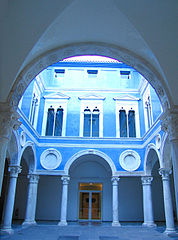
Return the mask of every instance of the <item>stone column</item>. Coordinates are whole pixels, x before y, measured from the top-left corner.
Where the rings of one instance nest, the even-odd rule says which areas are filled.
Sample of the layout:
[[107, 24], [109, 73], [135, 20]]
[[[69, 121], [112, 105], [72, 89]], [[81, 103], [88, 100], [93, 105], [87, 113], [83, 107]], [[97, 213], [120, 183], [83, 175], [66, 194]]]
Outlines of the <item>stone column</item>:
[[171, 169], [160, 168], [159, 173], [162, 177], [163, 188], [164, 202], [165, 215], [166, 221], [166, 228], [165, 233], [168, 234], [174, 234], [175, 232], [174, 220], [173, 213], [173, 208], [171, 194], [169, 179], [169, 175], [171, 174]]
[[9, 168], [10, 174], [10, 178], [8, 191], [6, 204], [5, 206], [4, 217], [2, 230], [9, 233], [13, 233], [13, 231], [11, 227], [13, 214], [14, 205], [16, 189], [16, 184], [18, 175], [21, 171], [21, 167], [19, 166], [10, 166]]
[[59, 223], [57, 224], [60, 226], [67, 226], [67, 220], [66, 222], [67, 214], [67, 209], [68, 193], [68, 186], [70, 179], [70, 177], [68, 176], [62, 176], [61, 178], [63, 186], [62, 189], [62, 195], [61, 210], [61, 218]]
[[171, 151], [173, 166], [173, 173], [174, 177], [175, 193], [176, 204], [177, 214], [177, 221], [178, 219], [178, 109], [171, 109], [162, 115], [161, 120], [162, 120], [161, 124], [162, 130], [168, 133], [170, 144], [171, 142]]
[[118, 215], [118, 181], [121, 179], [118, 177], [112, 177], [111, 182], [112, 180], [113, 196], [113, 217], [112, 226], [120, 226]]
[[20, 125], [20, 122], [18, 122], [19, 114], [11, 107], [8, 104], [4, 103], [0, 103], [0, 144], [0, 185], [0, 196], [1, 194], [2, 183], [3, 181], [4, 169], [6, 154], [8, 143], [11, 137], [12, 131], [13, 129], [17, 130]]
[[29, 181], [28, 190], [27, 203], [26, 210], [25, 221], [23, 222], [23, 226], [29, 225], [33, 225], [36, 224], [35, 217], [36, 210], [37, 192], [38, 184], [39, 180], [39, 176], [34, 174], [30, 174], [28, 175]]
[[141, 178], [143, 190], [143, 203], [144, 217], [144, 221], [143, 226], [151, 227], [155, 227], [157, 225], [154, 222], [153, 211], [152, 198], [151, 183], [153, 179], [153, 177], [149, 176], [145, 176], [141, 177]]

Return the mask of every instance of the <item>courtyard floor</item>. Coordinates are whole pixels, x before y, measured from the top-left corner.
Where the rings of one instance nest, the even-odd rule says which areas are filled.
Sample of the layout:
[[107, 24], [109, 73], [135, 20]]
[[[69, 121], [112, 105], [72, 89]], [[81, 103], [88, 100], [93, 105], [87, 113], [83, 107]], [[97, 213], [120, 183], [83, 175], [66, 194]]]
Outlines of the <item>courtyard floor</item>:
[[[156, 228], [147, 228], [137, 224], [124, 224], [120, 227], [112, 227], [110, 223], [94, 224], [89, 223], [81, 224], [74, 224], [70, 223], [68, 226], [64, 227], [58, 226], [53, 223], [38, 223], [37, 225], [25, 228], [23, 228], [17, 224], [13, 225], [14, 233], [11, 235], [7, 235], [2, 232], [0, 234], [0, 239], [15, 240], [134, 240], [132, 239], [141, 240], [178, 240], [178, 234], [174, 236], [168, 236], [164, 234], [165, 226], [161, 225]], [[176, 231], [178, 232], [178, 226], [176, 226]]]

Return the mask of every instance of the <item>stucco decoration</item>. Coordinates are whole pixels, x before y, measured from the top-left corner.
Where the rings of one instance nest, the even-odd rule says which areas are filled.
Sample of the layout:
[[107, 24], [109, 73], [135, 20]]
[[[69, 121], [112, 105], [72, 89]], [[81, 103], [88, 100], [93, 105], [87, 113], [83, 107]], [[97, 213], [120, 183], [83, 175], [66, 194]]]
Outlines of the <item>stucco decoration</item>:
[[53, 170], [57, 168], [60, 164], [62, 160], [62, 156], [61, 156], [60, 152], [59, 152], [55, 149], [51, 149], [53, 148], [49, 149], [48, 149], [44, 151], [41, 155], [40, 160], [40, 164], [41, 162], [42, 167], [48, 170]]
[[83, 55], [98, 55], [110, 57], [118, 60], [123, 62], [132, 67], [142, 74], [149, 82], [155, 90], [162, 104], [164, 112], [169, 108], [171, 104], [169, 100], [170, 100], [169, 96], [167, 95], [168, 91], [165, 85], [163, 85], [164, 81], [162, 77], [150, 63], [146, 62], [146, 60], [124, 48], [113, 45], [95, 42], [88, 42], [84, 43], [79, 43], [75, 44], [67, 45], [54, 49], [44, 53], [40, 56], [35, 59], [30, 63], [21, 71], [16, 79], [12, 89], [8, 97], [8, 101], [11, 106], [17, 107], [18, 103], [26, 88], [36, 75], [47, 67], [65, 58], [74, 56]]
[[20, 143], [22, 147], [25, 145], [26, 141], [26, 135], [24, 131], [22, 131], [20, 137]]
[[123, 169], [130, 172], [135, 171], [140, 166], [141, 162], [140, 157], [138, 153], [132, 150], [127, 150], [123, 152], [122, 152], [119, 159], [120, 164]]

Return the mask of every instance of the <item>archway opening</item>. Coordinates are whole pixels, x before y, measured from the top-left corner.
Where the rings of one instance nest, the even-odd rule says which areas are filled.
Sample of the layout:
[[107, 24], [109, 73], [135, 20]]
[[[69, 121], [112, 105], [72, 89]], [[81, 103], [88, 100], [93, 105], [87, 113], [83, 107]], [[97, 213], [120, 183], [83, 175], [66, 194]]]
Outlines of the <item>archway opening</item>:
[[101, 157], [94, 154], [88, 154], [81, 156], [74, 161], [70, 167], [69, 172], [70, 179], [69, 190], [68, 215], [68, 221], [112, 221], [112, 195], [111, 178], [112, 174], [111, 169], [108, 163]]

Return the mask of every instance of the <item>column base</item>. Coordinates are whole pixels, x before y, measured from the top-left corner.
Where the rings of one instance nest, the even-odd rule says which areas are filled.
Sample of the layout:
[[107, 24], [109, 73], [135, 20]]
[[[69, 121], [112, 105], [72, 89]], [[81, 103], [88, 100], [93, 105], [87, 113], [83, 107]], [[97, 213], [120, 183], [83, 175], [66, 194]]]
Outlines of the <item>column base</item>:
[[112, 226], [116, 227], [120, 227], [122, 225], [118, 222], [112, 222]]
[[155, 228], [157, 225], [153, 222], [149, 222], [147, 223], [143, 223], [142, 226], [144, 227], [148, 227]]
[[166, 228], [166, 231], [165, 229], [164, 234], [168, 235], [169, 236], [174, 236], [172, 237], [177, 236], [178, 236], [178, 235], [175, 230], [174, 228]]
[[36, 221], [25, 221], [22, 223], [22, 227], [26, 227], [34, 225], [37, 225]]
[[11, 227], [7, 228], [9, 227], [3, 227], [0, 231], [2, 234], [3, 235], [9, 234], [13, 234], [14, 232], [14, 231]]
[[61, 220], [58, 224], [58, 226], [67, 226], [68, 225], [67, 221], [62, 220], [62, 222]]

